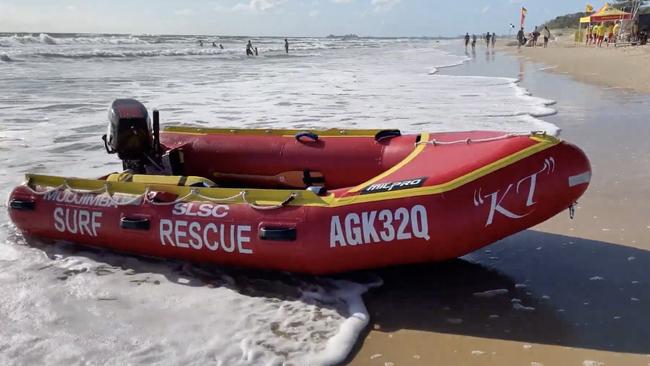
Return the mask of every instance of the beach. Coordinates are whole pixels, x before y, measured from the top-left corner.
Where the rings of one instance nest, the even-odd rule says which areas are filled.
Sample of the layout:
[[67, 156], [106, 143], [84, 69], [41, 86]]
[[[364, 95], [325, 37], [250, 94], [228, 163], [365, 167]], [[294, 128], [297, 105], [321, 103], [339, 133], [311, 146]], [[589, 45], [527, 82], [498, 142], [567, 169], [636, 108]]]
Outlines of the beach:
[[644, 93], [650, 93], [650, 67], [648, 63], [650, 56], [650, 46], [617, 46], [613, 43], [608, 46], [604, 43], [601, 47], [574, 42], [572, 30], [555, 31], [551, 34], [560, 34], [549, 42], [548, 48], [538, 47], [523, 47], [519, 49], [515, 46], [500, 46], [499, 48], [508, 52], [532, 61], [546, 64], [550, 71], [569, 75], [575, 79], [607, 87], [628, 89]]
[[[561, 137], [583, 148], [592, 162], [593, 176], [590, 188], [578, 204], [575, 218], [570, 220], [568, 212], [526, 231], [505, 239], [454, 262], [438, 265], [389, 269], [380, 273], [386, 284], [366, 295], [369, 310], [372, 316], [371, 329], [352, 360], [352, 365], [563, 365], [650, 365], [650, 323], [645, 312], [650, 296], [650, 276], [645, 269], [650, 263], [650, 209], [644, 200], [650, 192], [647, 185], [650, 169], [650, 152], [646, 139], [650, 134], [647, 118], [650, 103], [647, 95], [629, 90], [586, 84], [574, 77], [550, 71], [545, 64], [482, 48], [464, 65], [442, 71], [453, 74], [471, 73], [493, 76], [519, 75], [522, 85], [535, 95], [557, 100], [557, 114], [543, 118], [562, 128]], [[548, 51], [541, 49], [525, 49], [522, 53]]]

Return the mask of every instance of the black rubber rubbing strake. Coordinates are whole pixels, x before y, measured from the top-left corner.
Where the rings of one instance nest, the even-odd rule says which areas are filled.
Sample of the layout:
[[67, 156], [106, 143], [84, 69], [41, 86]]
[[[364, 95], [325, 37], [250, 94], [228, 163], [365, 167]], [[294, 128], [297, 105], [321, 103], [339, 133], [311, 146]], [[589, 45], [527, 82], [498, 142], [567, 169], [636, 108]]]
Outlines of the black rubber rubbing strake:
[[21, 200], [13, 199], [15, 200], [11, 200], [9, 205], [11, 209], [20, 210], [34, 210], [36, 205], [34, 201], [28, 200]]
[[280, 241], [295, 241], [297, 236], [297, 232], [296, 228], [267, 227], [262, 227], [259, 231], [259, 238], [263, 240]]
[[150, 220], [146, 218], [133, 218], [123, 217], [120, 222], [120, 226], [122, 229], [139, 230], [150, 230]]

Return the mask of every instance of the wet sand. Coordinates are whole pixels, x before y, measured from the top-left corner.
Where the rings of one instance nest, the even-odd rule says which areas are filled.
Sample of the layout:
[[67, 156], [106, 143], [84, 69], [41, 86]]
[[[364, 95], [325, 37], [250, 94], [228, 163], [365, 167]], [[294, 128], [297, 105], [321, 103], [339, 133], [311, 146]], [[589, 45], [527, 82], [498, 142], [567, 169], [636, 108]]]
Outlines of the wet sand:
[[523, 47], [519, 49], [514, 46], [501, 48], [508, 52], [534, 62], [542, 62], [548, 65], [550, 72], [563, 73], [579, 80], [607, 87], [624, 88], [640, 92], [650, 93], [650, 46], [629, 46], [617, 47], [613, 44], [597, 47], [592, 45], [586, 46], [582, 43], [577, 44], [573, 41], [573, 37], [563, 35], [554, 42], [550, 42], [548, 48], [536, 47]]
[[365, 296], [371, 319], [371, 328], [350, 359], [353, 365], [650, 365], [650, 318], [647, 313], [650, 296], [650, 208], [647, 199], [650, 195], [650, 152], [648, 115], [650, 100], [647, 95], [584, 84], [562, 75], [543, 72], [545, 65], [531, 63], [503, 53], [479, 48], [471, 61], [460, 67], [445, 69], [443, 73], [520, 77], [524, 86], [534, 95], [557, 100], [558, 115], [545, 118], [563, 128], [561, 136], [583, 148], [592, 161], [593, 179], [589, 189], [578, 205], [575, 219], [571, 221], [567, 212], [531, 229], [500, 241], [482, 250], [450, 263], [392, 268], [379, 271], [386, 284]]

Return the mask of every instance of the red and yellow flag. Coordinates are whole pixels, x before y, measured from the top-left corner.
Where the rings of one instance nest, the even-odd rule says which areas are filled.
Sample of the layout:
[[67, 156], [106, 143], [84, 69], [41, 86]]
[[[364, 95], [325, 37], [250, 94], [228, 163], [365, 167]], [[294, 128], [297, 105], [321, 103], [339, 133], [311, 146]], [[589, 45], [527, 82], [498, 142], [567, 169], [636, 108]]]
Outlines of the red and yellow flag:
[[520, 27], [523, 28], [524, 26], [525, 18], [527, 14], [527, 10], [526, 8], [522, 6], [521, 11], [521, 16]]

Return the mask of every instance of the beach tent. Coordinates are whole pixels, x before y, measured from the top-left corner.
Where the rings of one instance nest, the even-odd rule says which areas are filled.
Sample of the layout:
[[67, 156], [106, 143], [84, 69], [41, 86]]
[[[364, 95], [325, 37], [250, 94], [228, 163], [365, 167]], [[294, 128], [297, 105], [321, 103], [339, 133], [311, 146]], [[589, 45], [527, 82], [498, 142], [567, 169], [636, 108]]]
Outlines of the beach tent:
[[608, 4], [605, 4], [602, 8], [590, 16], [590, 22], [595, 23], [599, 23], [607, 21], [626, 20], [631, 19], [632, 14], [628, 13], [612, 7]]
[[579, 35], [577, 39], [580, 42], [582, 42], [582, 24], [600, 23], [608, 21], [625, 20], [632, 19], [632, 14], [620, 10], [613, 7], [606, 3], [605, 5], [590, 15], [580, 18], [579, 31]]
[[624, 20], [628, 20], [632, 18], [632, 14], [620, 10], [610, 6], [607, 2], [605, 5], [595, 12], [588, 16], [582, 17], [580, 19], [580, 24], [589, 23], [599, 23], [607, 21]]

